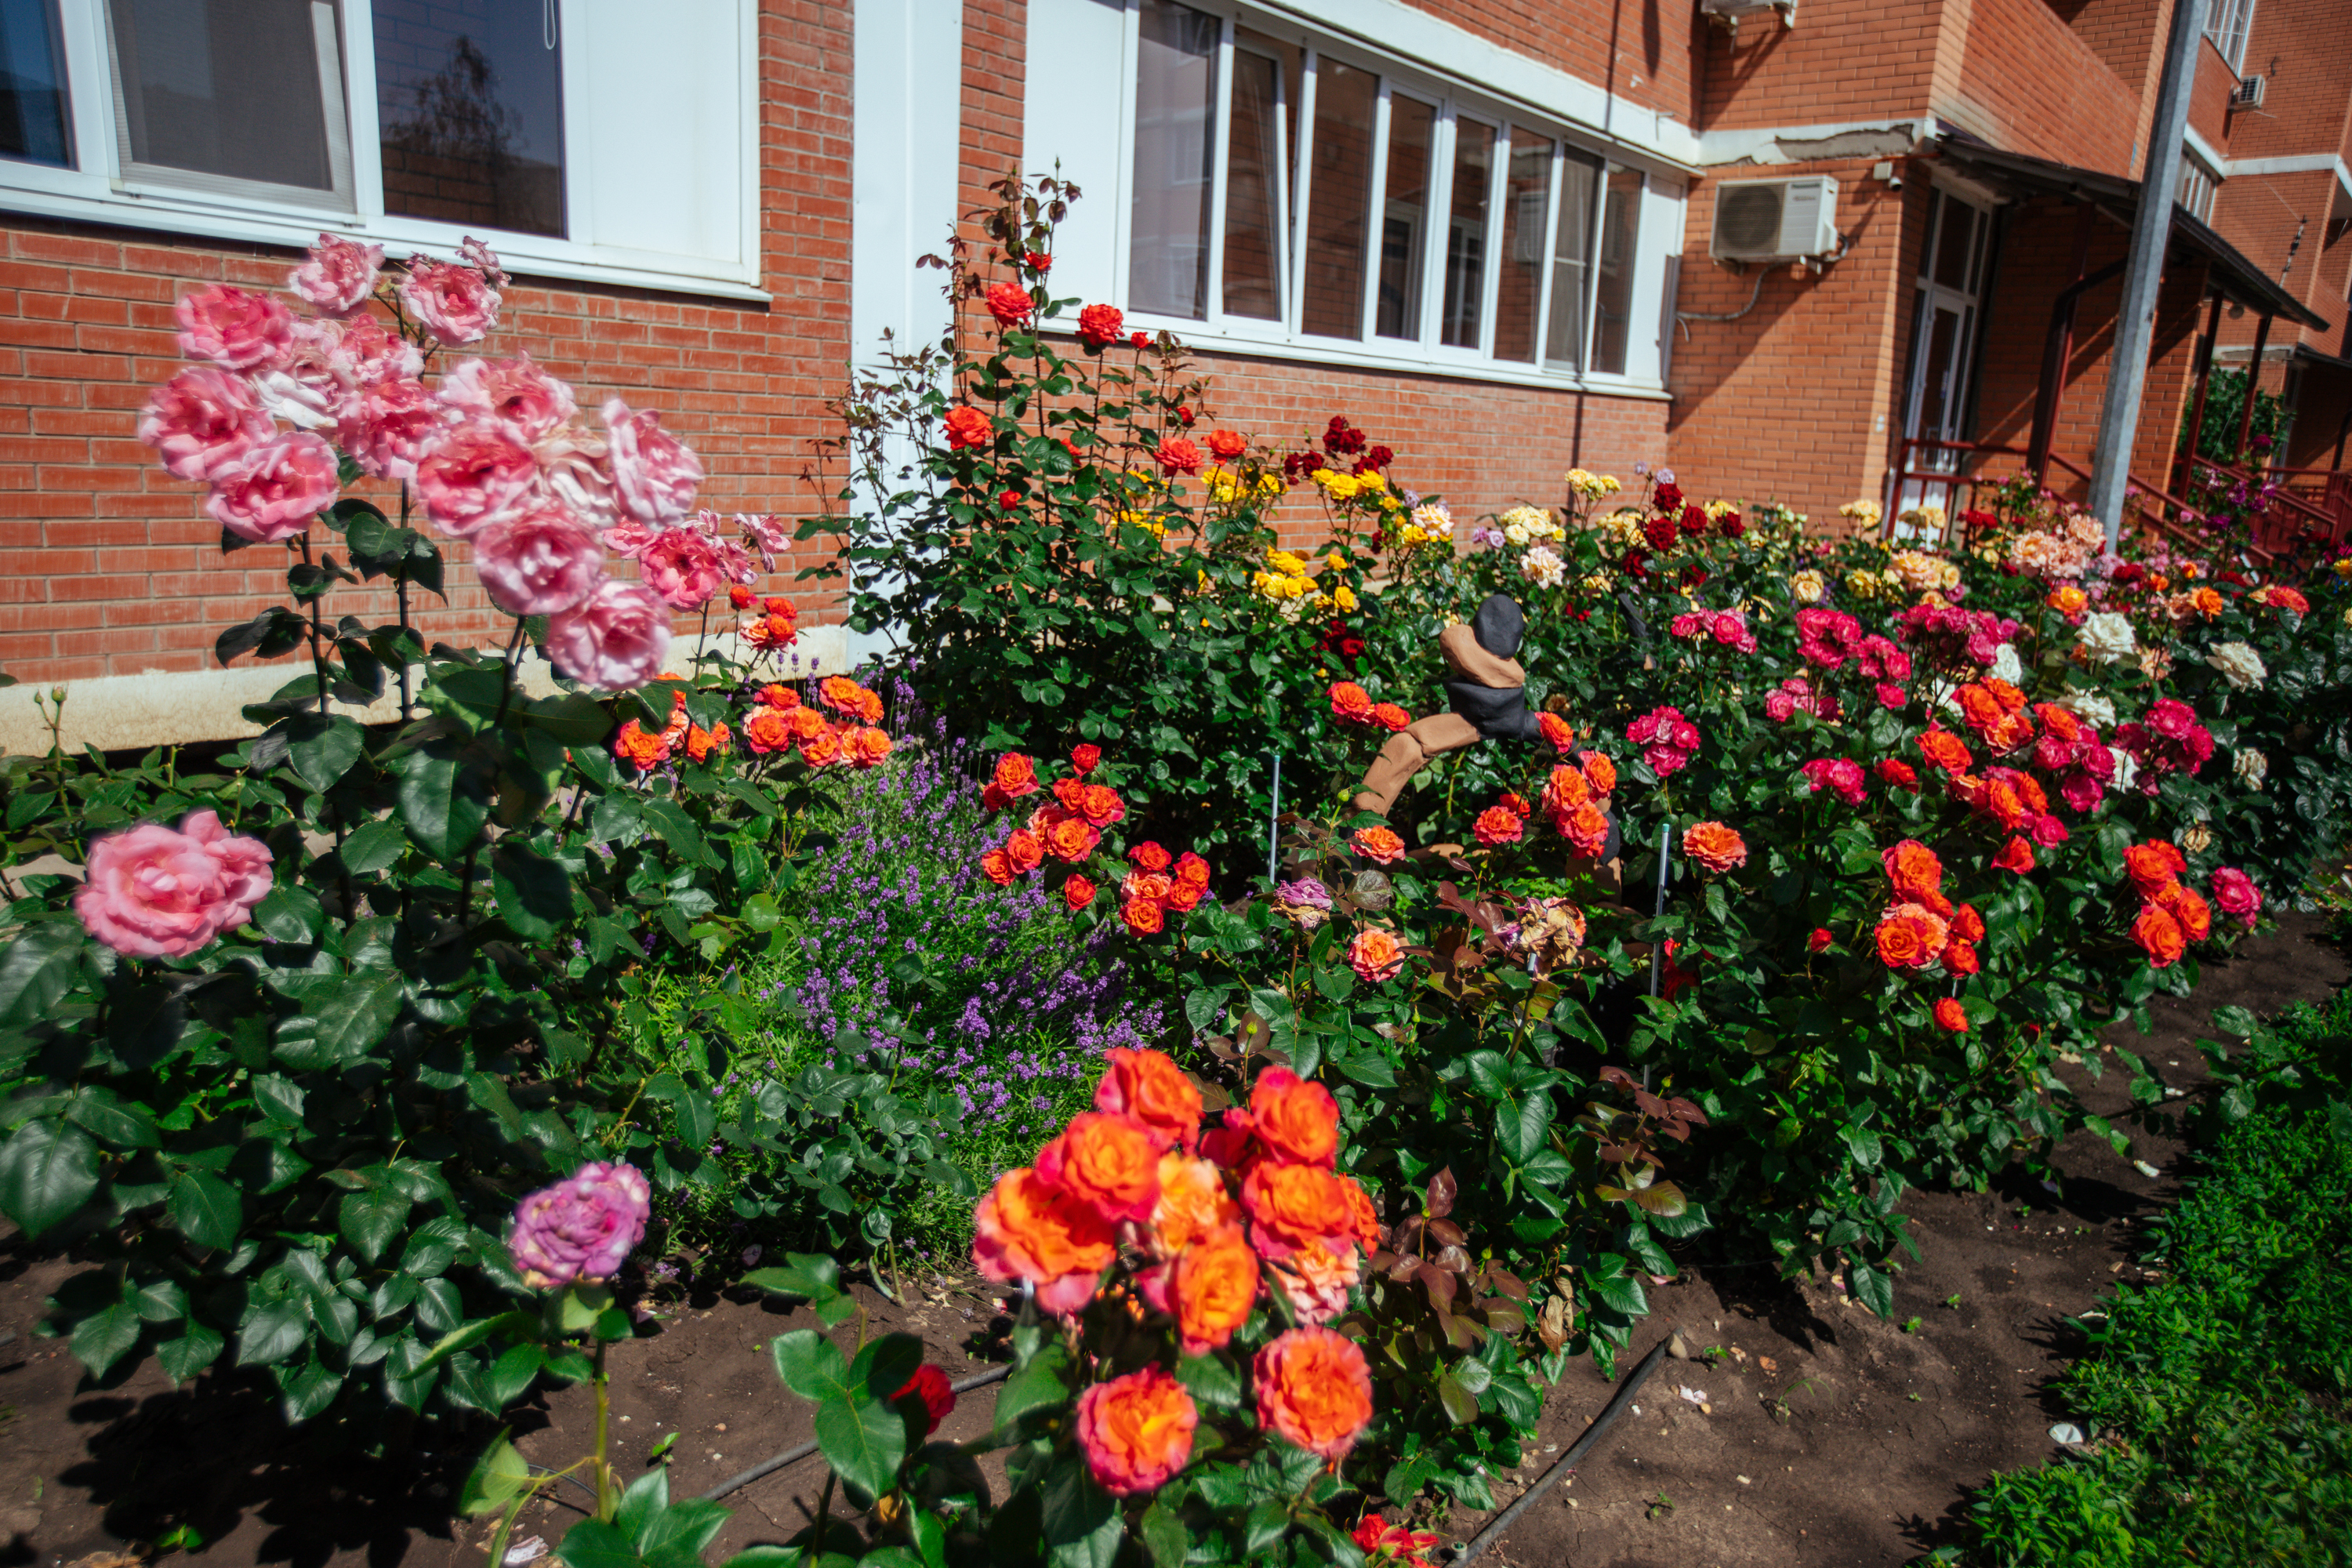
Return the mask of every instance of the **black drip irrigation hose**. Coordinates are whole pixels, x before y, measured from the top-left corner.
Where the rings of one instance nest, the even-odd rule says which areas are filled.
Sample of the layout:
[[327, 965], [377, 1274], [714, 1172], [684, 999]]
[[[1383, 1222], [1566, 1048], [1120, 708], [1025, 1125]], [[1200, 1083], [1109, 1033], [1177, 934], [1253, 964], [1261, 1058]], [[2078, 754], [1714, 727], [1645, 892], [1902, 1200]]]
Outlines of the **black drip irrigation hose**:
[[1479, 1533], [1460, 1553], [1450, 1560], [1450, 1568], [1459, 1568], [1492, 1547], [1518, 1518], [1571, 1470], [1583, 1457], [1605, 1435], [1666, 1353], [1668, 1342], [1662, 1341], [1647, 1354], [1588, 1428], [1549, 1470]]
[[[698, 1496], [698, 1500], [717, 1500], [782, 1468], [816, 1452], [819, 1444], [810, 1441], [787, 1449], [759, 1464], [734, 1476]], [[958, 1396], [1007, 1377], [1011, 1369], [1009, 1363], [952, 1384], [951, 1391]]]

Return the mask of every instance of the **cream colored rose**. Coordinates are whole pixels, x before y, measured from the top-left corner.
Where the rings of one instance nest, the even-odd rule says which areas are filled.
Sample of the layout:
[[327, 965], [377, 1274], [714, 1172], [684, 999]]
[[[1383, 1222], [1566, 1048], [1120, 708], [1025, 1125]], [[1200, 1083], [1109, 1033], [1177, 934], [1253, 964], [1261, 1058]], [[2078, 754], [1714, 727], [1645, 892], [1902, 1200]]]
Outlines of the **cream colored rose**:
[[2089, 659], [2101, 664], [2113, 663], [2134, 653], [2137, 647], [2133, 627], [2127, 616], [2113, 612], [2099, 612], [2087, 616], [2077, 631], [2081, 645]]
[[2265, 681], [2267, 671], [2257, 652], [2242, 641], [2230, 641], [2214, 646], [2206, 661], [2221, 673], [2233, 690], [2259, 689]]

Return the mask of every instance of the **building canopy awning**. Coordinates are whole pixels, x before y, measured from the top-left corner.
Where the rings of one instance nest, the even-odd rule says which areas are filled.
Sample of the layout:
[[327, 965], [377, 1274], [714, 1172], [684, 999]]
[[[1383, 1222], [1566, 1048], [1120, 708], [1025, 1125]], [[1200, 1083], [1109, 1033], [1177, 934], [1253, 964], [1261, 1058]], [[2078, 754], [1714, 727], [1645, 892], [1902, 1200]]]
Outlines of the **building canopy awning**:
[[[2096, 207], [2128, 230], [2133, 225], [2140, 199], [2142, 182], [1985, 146], [1948, 133], [1937, 140], [1940, 155], [1982, 182], [2019, 196], [2048, 195]], [[2174, 203], [2169, 255], [2193, 258], [2208, 263], [2211, 287], [2227, 300], [2262, 314], [2277, 316], [2319, 331], [2330, 325], [2200, 219]]]

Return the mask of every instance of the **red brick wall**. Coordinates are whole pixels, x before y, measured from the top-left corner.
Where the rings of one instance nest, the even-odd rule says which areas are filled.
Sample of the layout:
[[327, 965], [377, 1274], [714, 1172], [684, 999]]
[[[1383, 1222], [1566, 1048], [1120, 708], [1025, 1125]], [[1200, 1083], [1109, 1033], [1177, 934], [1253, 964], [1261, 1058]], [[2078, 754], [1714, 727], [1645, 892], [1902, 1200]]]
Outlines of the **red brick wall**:
[[1774, 168], [1773, 174], [1826, 173], [1841, 180], [1839, 223], [1850, 246], [1845, 257], [1818, 277], [1785, 267], [1736, 276], [1707, 258], [1715, 185], [1702, 183], [1692, 197], [1677, 305], [1680, 311], [1717, 315], [1742, 310], [1754, 293], [1755, 308], [1736, 321], [1691, 321], [1674, 345], [1671, 384], [1675, 399], [1668, 427], [1672, 465], [1692, 493], [1785, 502], [1833, 527], [1838, 506], [1878, 493], [1885, 472], [1890, 430], [1901, 413], [1895, 395], [1906, 339], [1927, 183], [1915, 178], [1899, 193], [1869, 177], [1870, 163], [1846, 161]]
[[2133, 140], [2140, 108], [2140, 83], [2121, 81], [2098, 52], [2042, 0], [1975, 0], [1966, 9], [1966, 32], [1957, 90], [1937, 100], [1936, 111], [1953, 123], [1998, 147], [2114, 174], [2132, 174]]
[[1706, 28], [1694, 24], [1691, 6], [1660, 5], [1657, 0], [1408, 0], [1416, 6], [1488, 40], [1688, 123], [1694, 110], [1694, 83]]
[[[171, 308], [177, 295], [213, 280], [262, 289], [282, 287], [293, 251], [12, 216], [0, 226], [0, 669], [32, 682], [208, 667], [216, 632], [283, 598], [283, 550], [258, 546], [223, 558], [196, 489], [168, 477], [133, 437], [137, 412], [151, 388], [179, 367]], [[774, 1], [761, 24], [764, 238], [772, 302], [766, 306], [591, 286], [520, 281], [507, 295], [501, 329], [487, 345], [501, 356], [523, 350], [575, 385], [586, 411], [614, 394], [653, 410], [697, 449], [709, 473], [704, 502], [723, 510], [806, 510], [800, 474], [847, 348], [851, 46], [846, 9]], [[489, 612], [457, 542], [448, 542], [450, 605], [424, 616], [427, 637], [478, 642], [506, 623]], [[331, 605], [371, 621], [390, 617], [389, 595], [339, 589]]]
[[2347, 146], [2347, 109], [2352, 109], [2352, 52], [2345, 45], [2352, 31], [2352, 0], [2263, 0], [2257, 5], [2244, 61], [2245, 72], [2268, 76], [2261, 110], [2241, 110], [2232, 117], [2230, 151], [2233, 159], [2337, 152]]
[[[2327, 352], [2337, 352], [2343, 342], [2347, 264], [2352, 251], [2340, 238], [2330, 246], [2328, 215], [2338, 197], [2332, 171], [2317, 170], [2279, 174], [2241, 174], [2226, 180], [2217, 191], [2212, 226], [2256, 266], [2332, 324], [2326, 333], [2302, 328], [2284, 321], [2274, 321], [2269, 342], [2277, 346], [2303, 340]], [[2250, 344], [2256, 331], [2256, 319], [2251, 312], [2242, 318], [2224, 321], [2221, 341], [2225, 344]]]
[[1873, 5], [1867, 0], [1806, 0], [1794, 28], [1782, 28], [1770, 15], [1744, 18], [1734, 40], [1713, 28], [1700, 28], [1704, 58], [1697, 125], [1702, 131], [1831, 123], [1920, 116], [1928, 107], [1945, 5], [1938, 0], [1910, 0], [1899, 5]]
[[[2200, 37], [2196, 73], [2192, 82], [2189, 125], [2218, 151], [2228, 155], [2242, 155], [2230, 143], [2236, 116], [2230, 111], [2229, 101], [2238, 79], [2209, 37]], [[2140, 129], [2144, 156], [2148, 117], [2152, 112], [2156, 83], [2151, 79]]]

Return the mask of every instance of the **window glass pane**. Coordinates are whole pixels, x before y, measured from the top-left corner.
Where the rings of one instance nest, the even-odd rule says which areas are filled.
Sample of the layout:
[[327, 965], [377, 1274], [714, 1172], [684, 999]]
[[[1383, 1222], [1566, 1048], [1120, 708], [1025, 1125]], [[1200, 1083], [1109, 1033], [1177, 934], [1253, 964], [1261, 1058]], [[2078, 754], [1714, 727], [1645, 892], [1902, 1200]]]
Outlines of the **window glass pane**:
[[1640, 172], [1611, 166], [1607, 174], [1600, 261], [1595, 300], [1595, 324], [1592, 369], [1602, 374], [1623, 374], [1627, 358], [1643, 179]]
[[1943, 203], [1943, 219], [1937, 243], [1934, 279], [1939, 286], [1965, 290], [1968, 279], [1969, 256], [1975, 237], [1976, 208], [1946, 195]]
[[1421, 337], [1422, 290], [1430, 197], [1429, 190], [1436, 116], [1434, 107], [1392, 92], [1391, 100], [1375, 331], [1381, 337], [1417, 340]]
[[[320, 191], [335, 190], [337, 169], [331, 143], [327, 93], [332, 88], [340, 119], [340, 47], [334, 6], [324, 0], [110, 0], [128, 156], [136, 163], [224, 177]], [[339, 123], [331, 129], [334, 142], [346, 144], [347, 130]]]
[[1234, 53], [1223, 271], [1223, 307], [1226, 313], [1273, 321], [1282, 319], [1284, 194], [1294, 143], [1301, 51], [1244, 29], [1238, 32]]
[[1570, 153], [1562, 161], [1556, 234], [1551, 268], [1549, 312], [1544, 363], [1549, 369], [1577, 372], [1582, 368], [1586, 331], [1586, 306], [1589, 291], [1592, 219], [1600, 165], [1596, 161]]
[[1479, 346], [1483, 302], [1486, 231], [1496, 129], [1466, 119], [1456, 123], [1440, 340], [1447, 345], [1475, 349]]
[[565, 235], [560, 39], [553, 30], [554, 7], [528, 0], [373, 0], [373, 18], [384, 200], [387, 212], [456, 224], [556, 236]]
[[1304, 244], [1303, 330], [1308, 333], [1351, 340], [1361, 338], [1366, 234], [1370, 192], [1370, 150], [1379, 78], [1371, 73], [1320, 57], [1316, 62], [1314, 121], [1308, 156], [1311, 166]]
[[1497, 291], [1494, 356], [1501, 360], [1532, 363], [1536, 357], [1553, 143], [1516, 129], [1511, 140], [1504, 206], [1501, 269]]
[[72, 163], [65, 75], [54, 0], [0, 0], [0, 156], [59, 165]]
[[1206, 315], [1216, 47], [1220, 30], [1219, 19], [1169, 0], [1145, 0], [1140, 9], [1136, 107], [1134, 183], [1130, 231], [1129, 309], [1201, 320]]

